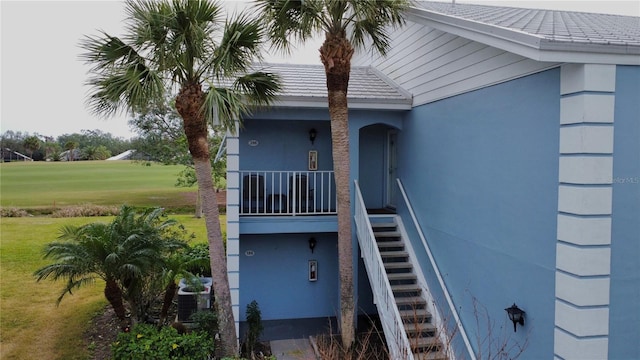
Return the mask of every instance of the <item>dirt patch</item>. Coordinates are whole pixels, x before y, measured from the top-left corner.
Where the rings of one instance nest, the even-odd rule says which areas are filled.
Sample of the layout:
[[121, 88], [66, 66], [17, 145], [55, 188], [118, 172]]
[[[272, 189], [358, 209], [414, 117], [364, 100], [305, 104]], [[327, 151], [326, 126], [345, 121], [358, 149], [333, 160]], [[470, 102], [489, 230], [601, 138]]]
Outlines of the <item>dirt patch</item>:
[[120, 330], [120, 323], [113, 310], [110, 306], [106, 306], [104, 310], [92, 319], [88, 329], [84, 336], [84, 340], [87, 347], [92, 353], [92, 359], [97, 360], [107, 360], [111, 358], [111, 344], [115, 341]]

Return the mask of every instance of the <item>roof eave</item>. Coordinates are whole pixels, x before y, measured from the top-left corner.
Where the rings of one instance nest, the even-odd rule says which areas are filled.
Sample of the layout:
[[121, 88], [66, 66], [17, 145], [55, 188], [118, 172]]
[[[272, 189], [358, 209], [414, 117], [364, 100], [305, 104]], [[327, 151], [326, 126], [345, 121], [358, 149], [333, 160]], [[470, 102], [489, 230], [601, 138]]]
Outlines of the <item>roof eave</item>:
[[[348, 106], [350, 110], [356, 109], [361, 110], [411, 110], [412, 106], [411, 100], [398, 100], [363, 98], [348, 98]], [[325, 97], [315, 97], [287, 96], [285, 97], [281, 97], [272, 104], [272, 107], [283, 108], [301, 108], [328, 109], [328, 99]]]
[[640, 65], [640, 47], [611, 44], [578, 43], [559, 41], [551, 41], [540, 36], [505, 28], [451, 16], [423, 9], [412, 7], [406, 12], [408, 20], [475, 41], [516, 54], [538, 61], [551, 62], [594, 63], [630, 65]]

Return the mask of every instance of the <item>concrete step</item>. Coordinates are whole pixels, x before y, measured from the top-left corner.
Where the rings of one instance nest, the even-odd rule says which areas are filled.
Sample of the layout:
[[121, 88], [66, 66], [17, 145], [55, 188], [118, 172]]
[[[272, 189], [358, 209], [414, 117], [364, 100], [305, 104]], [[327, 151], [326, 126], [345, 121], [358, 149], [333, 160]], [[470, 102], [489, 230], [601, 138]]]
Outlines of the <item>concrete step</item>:
[[408, 262], [385, 262], [384, 265], [385, 269], [412, 269], [413, 267], [412, 263]]
[[417, 276], [413, 273], [409, 272], [404, 272], [406, 273], [393, 273], [387, 274], [389, 281], [398, 281], [417, 280]]
[[405, 323], [426, 322], [430, 322], [432, 317], [431, 313], [427, 309], [423, 308], [421, 309], [417, 309], [399, 310], [399, 314]]
[[433, 336], [436, 331], [436, 327], [429, 322], [419, 322], [417, 323], [405, 323], [404, 325], [405, 331], [409, 334], [430, 334], [427, 336]]
[[426, 308], [426, 303], [424, 299], [422, 297], [418, 296], [411, 296], [409, 297], [400, 297], [396, 298], [396, 304], [399, 306], [413, 306], [417, 309], [422, 309]]
[[379, 249], [384, 248], [399, 248], [404, 249], [404, 243], [401, 241], [398, 240], [394, 241], [383, 241], [377, 242], [377, 245]]
[[392, 283], [391, 288], [393, 292], [415, 292], [419, 293], [423, 290], [416, 284], [399, 284], [393, 285]]
[[396, 231], [377, 231], [379, 232], [374, 232], [374, 235], [376, 239], [383, 238], [400, 238], [401, 236], [400, 232]]
[[451, 360], [442, 352], [444, 351], [430, 351], [426, 352], [416, 352], [412, 355], [414, 355], [414, 360]]
[[375, 232], [376, 230], [376, 228], [393, 228], [397, 227], [397, 224], [393, 222], [372, 222], [371, 225]]
[[404, 251], [381, 251], [380, 254], [383, 259], [386, 258], [399, 258], [408, 257], [408, 252]]
[[409, 342], [414, 353], [419, 353], [421, 354], [431, 352], [438, 352], [441, 350], [442, 346], [438, 338], [434, 336], [421, 336], [414, 338], [409, 338]]

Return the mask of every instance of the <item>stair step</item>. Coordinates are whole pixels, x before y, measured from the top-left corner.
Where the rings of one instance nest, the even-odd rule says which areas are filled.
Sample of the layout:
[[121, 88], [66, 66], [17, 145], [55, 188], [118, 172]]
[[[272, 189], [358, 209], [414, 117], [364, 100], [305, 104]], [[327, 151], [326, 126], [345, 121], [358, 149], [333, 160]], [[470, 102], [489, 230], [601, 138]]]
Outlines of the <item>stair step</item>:
[[416, 275], [412, 273], [391, 273], [386, 275], [390, 281], [415, 280], [418, 279]]
[[401, 241], [385, 241], [383, 242], [378, 242], [377, 245], [379, 250], [385, 249], [387, 250], [391, 248], [402, 250], [404, 249], [404, 243]]
[[393, 222], [372, 222], [371, 225], [375, 232], [376, 227], [377, 228], [393, 228], [397, 227], [397, 224]]
[[434, 351], [432, 352], [426, 352], [420, 353], [418, 352], [413, 354], [415, 360], [449, 360], [449, 358], [441, 351]]
[[404, 251], [381, 251], [380, 254], [382, 258], [386, 258], [405, 257], [409, 257], [408, 252]]
[[435, 335], [436, 328], [434, 325], [428, 322], [419, 322], [415, 323], [404, 323], [405, 332], [413, 334], [422, 333], [431, 333], [430, 337], [431, 336]]
[[412, 263], [408, 262], [386, 262], [388, 263], [384, 263], [385, 270], [386, 269], [404, 269], [413, 268], [413, 267]]
[[393, 292], [420, 292], [423, 290], [416, 284], [398, 284], [396, 285], [391, 285], [391, 288]]
[[[421, 336], [417, 337], [408, 339], [410, 344], [413, 352], [422, 354], [428, 352], [438, 352], [442, 346], [438, 338], [434, 336]], [[417, 357], [421, 359], [423, 357]]]
[[404, 322], [408, 323], [419, 322], [426, 322], [430, 321], [432, 316], [430, 312], [427, 309], [423, 308], [421, 309], [417, 309], [399, 310], [399, 313]]
[[425, 308], [426, 304], [425, 300], [421, 297], [417, 296], [412, 296], [414, 297], [402, 297], [396, 298], [396, 303], [398, 306], [415, 305], [416, 308]]
[[400, 232], [396, 231], [380, 231], [378, 232], [374, 232], [374, 235], [376, 239], [381, 238], [400, 238], [401, 236]]

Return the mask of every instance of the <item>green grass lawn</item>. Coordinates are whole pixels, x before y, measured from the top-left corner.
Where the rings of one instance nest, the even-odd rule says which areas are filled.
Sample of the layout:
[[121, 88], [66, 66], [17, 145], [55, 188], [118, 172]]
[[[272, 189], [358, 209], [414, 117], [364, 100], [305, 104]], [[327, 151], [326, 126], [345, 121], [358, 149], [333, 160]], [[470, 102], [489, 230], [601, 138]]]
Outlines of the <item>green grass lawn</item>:
[[[59, 229], [64, 225], [80, 225], [92, 222], [109, 222], [111, 217], [75, 218], [25, 217], [21, 218], [2, 218], [0, 226], [0, 266], [2, 273], [0, 280], [0, 331], [1, 335], [0, 359], [88, 359], [88, 351], [83, 344], [82, 335], [86, 330], [92, 316], [106, 305], [101, 282], [75, 291], [73, 295], [66, 295], [57, 308], [56, 301], [64, 284], [47, 280], [36, 282], [32, 274], [37, 269], [47, 264], [42, 258], [42, 249], [45, 244], [56, 239]], [[173, 215], [177, 220], [196, 236], [192, 243], [206, 242], [206, 233], [204, 219], [198, 219], [191, 215]], [[225, 217], [220, 219], [225, 226]]]
[[[89, 320], [107, 304], [103, 294], [103, 284], [99, 283], [75, 291], [73, 295], [66, 295], [60, 305], [56, 307], [56, 300], [63, 286], [61, 282], [44, 281], [37, 283], [32, 275], [35, 270], [47, 264], [42, 258], [42, 249], [46, 243], [56, 240], [60, 228], [65, 225], [80, 225], [92, 222], [110, 222], [111, 217], [55, 218], [42, 216], [0, 219], [0, 359], [89, 359], [89, 351], [83, 343], [83, 334], [90, 324]], [[188, 204], [184, 199], [187, 192], [196, 192], [195, 188], [181, 189], [174, 187], [176, 175], [183, 167], [158, 165], [144, 166], [129, 162], [102, 162], [49, 163], [39, 162], [0, 164], [1, 206], [28, 208], [48, 208], [55, 202], [57, 206], [93, 203], [101, 205], [119, 206], [124, 203], [140, 206], [160, 206], [167, 207]], [[205, 220], [189, 215], [171, 215], [196, 236], [195, 242], [206, 242]], [[226, 223], [224, 215], [221, 219], [224, 233]]]
[[196, 192], [195, 188], [179, 188], [174, 186], [178, 173], [185, 167], [178, 165], [163, 165], [154, 163], [147, 167], [138, 162], [124, 161], [79, 161], [75, 162], [17, 162], [0, 164], [0, 205], [4, 207], [33, 208], [51, 208], [90, 203], [97, 205], [107, 205], [120, 204], [160, 206], [171, 208], [193, 205], [191, 198], [186, 194]]

